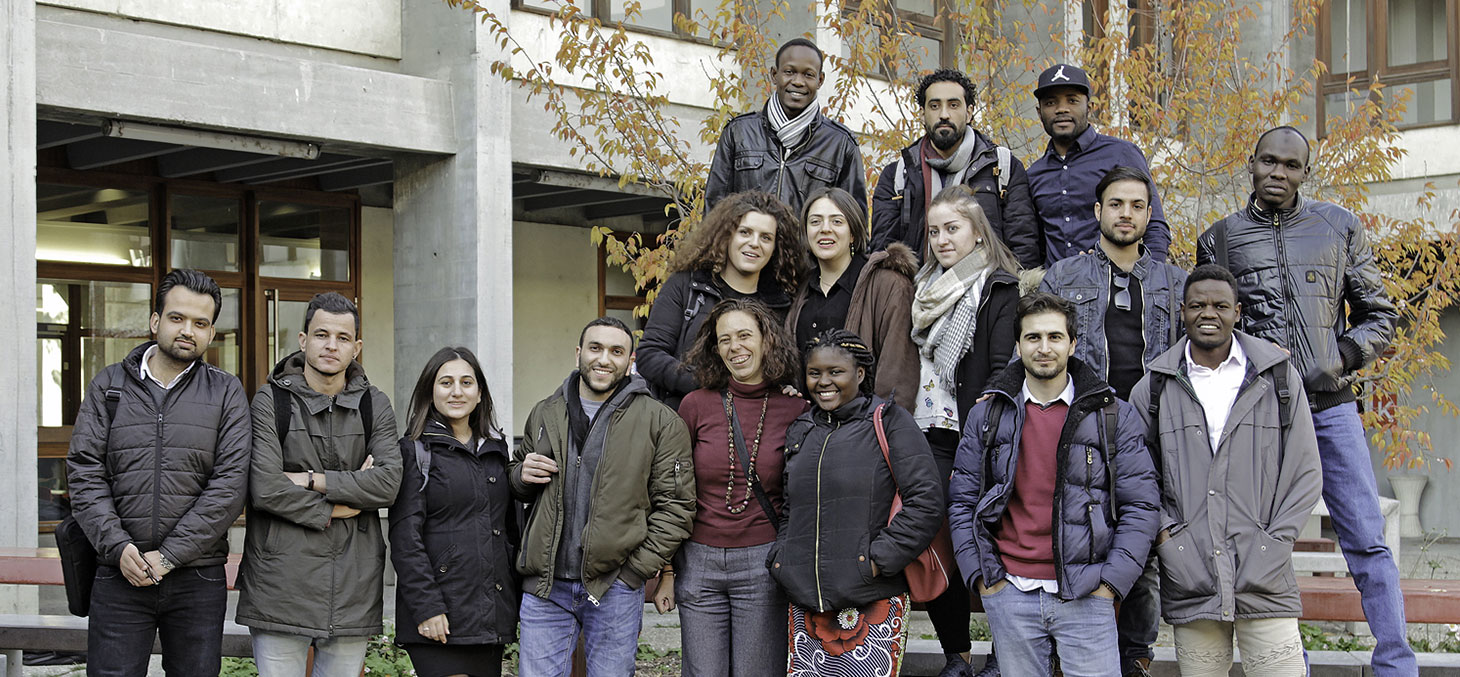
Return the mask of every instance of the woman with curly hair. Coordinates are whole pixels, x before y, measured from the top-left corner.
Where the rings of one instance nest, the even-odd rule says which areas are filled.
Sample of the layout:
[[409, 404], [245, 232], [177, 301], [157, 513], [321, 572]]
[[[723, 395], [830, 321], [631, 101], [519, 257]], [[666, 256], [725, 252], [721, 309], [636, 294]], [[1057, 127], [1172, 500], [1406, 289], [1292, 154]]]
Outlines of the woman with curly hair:
[[[931, 543], [943, 520], [946, 499], [927, 443], [909, 412], [874, 395], [875, 358], [864, 340], [845, 330], [831, 330], [815, 338], [805, 356], [805, 387], [816, 407], [796, 419], [787, 431], [782, 525], [768, 560], [773, 576], [790, 599], [789, 676], [892, 676], [898, 673], [906, 641], [909, 585], [902, 570]], [[894, 495], [901, 495], [902, 509], [889, 521]], [[878, 425], [885, 429], [886, 448], [879, 442]]]
[[785, 430], [808, 406], [803, 399], [782, 394], [781, 387], [796, 381], [800, 361], [790, 337], [770, 310], [754, 299], [728, 299], [715, 305], [701, 327], [686, 361], [704, 387], [686, 395], [678, 410], [691, 434], [698, 505], [690, 538], [681, 545], [671, 568], [664, 571], [654, 601], [661, 613], [679, 605], [685, 676], [719, 675], [755, 677], [777, 673], [785, 668], [785, 600], [764, 564], [779, 525]]
[[692, 370], [683, 362], [712, 306], [724, 299], [757, 298], [782, 319], [789, 305], [805, 255], [795, 216], [783, 202], [768, 193], [753, 191], [729, 195], [714, 206], [702, 222], [675, 251], [671, 264], [672, 274], [657, 294], [637, 352], [637, 367], [663, 403], [676, 408], [685, 394], [700, 387]]

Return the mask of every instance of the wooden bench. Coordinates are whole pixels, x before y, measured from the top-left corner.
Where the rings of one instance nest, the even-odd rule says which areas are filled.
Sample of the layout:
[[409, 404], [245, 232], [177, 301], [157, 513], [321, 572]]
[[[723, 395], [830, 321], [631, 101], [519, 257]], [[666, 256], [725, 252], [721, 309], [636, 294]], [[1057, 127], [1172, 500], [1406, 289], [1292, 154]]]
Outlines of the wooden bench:
[[[1298, 576], [1298, 581], [1302, 602], [1302, 620], [1340, 621], [1361, 622], [1366, 621], [1361, 604], [1361, 597], [1352, 578], [1341, 577]], [[1460, 623], [1460, 580], [1414, 579], [1400, 579], [1400, 588], [1405, 600], [1406, 620], [1411, 623]]]

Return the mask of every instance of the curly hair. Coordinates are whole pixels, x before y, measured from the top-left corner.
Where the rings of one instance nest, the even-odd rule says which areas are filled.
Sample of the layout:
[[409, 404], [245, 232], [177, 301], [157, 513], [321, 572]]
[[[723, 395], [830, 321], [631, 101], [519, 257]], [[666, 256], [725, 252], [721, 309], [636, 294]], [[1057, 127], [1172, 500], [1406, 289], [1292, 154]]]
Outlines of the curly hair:
[[926, 106], [926, 91], [934, 84], [941, 82], [951, 82], [959, 85], [963, 88], [964, 106], [971, 106], [975, 103], [976, 87], [966, 75], [960, 71], [946, 68], [940, 68], [923, 77], [918, 86], [915, 93], [915, 100], [920, 109]]
[[795, 295], [806, 256], [806, 250], [796, 217], [785, 203], [773, 195], [759, 191], [748, 191], [729, 195], [717, 203], [694, 230], [681, 242], [672, 259], [670, 273], [700, 270], [718, 274], [727, 263], [729, 242], [745, 215], [753, 212], [768, 215], [776, 221], [776, 232], [774, 249], [763, 273], [770, 272], [788, 296]]
[[819, 349], [834, 350], [850, 356], [856, 366], [863, 368], [865, 376], [860, 385], [860, 393], [865, 396], [872, 396], [875, 386], [874, 379], [876, 359], [867, 343], [854, 333], [843, 329], [829, 329], [814, 337], [807, 345], [803, 358], [808, 363], [812, 353]]
[[755, 322], [761, 336], [761, 375], [765, 382], [777, 387], [794, 383], [799, 371], [799, 359], [792, 336], [769, 308], [757, 299], [726, 299], [715, 305], [700, 328], [685, 361], [702, 388], [720, 390], [728, 386], [732, 375], [718, 351], [717, 323], [720, 319], [731, 312], [739, 311], [748, 314]]

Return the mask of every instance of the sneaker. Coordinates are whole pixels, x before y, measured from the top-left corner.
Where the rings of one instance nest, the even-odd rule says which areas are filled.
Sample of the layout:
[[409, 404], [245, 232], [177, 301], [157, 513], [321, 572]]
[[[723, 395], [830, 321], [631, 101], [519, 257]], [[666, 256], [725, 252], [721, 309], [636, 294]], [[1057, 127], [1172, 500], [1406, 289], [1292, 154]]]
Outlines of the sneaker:
[[1123, 677], [1152, 677], [1152, 673], [1149, 671], [1150, 659], [1143, 658], [1137, 659], [1136, 663], [1125, 670]]
[[938, 677], [971, 677], [972, 669], [970, 665], [960, 656], [956, 654], [950, 657]]
[[993, 653], [990, 653], [986, 660], [984, 667], [977, 672], [973, 677], [1000, 677], [1001, 674], [998, 665], [996, 657]]

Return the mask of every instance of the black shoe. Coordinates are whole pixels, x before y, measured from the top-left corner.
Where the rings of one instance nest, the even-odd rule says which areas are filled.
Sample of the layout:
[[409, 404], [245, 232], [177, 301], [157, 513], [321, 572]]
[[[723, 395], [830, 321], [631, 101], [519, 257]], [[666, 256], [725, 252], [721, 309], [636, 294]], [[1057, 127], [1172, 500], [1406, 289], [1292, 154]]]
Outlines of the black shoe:
[[984, 667], [977, 672], [973, 677], [1001, 677], [996, 657], [993, 653], [990, 653], [986, 660]]
[[1135, 664], [1126, 668], [1122, 677], [1152, 677], [1152, 673], [1149, 671], [1150, 659], [1143, 658], [1137, 660]]
[[960, 656], [955, 654], [949, 657], [945, 666], [937, 677], [972, 677], [972, 667]]

